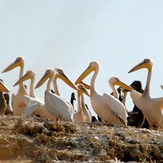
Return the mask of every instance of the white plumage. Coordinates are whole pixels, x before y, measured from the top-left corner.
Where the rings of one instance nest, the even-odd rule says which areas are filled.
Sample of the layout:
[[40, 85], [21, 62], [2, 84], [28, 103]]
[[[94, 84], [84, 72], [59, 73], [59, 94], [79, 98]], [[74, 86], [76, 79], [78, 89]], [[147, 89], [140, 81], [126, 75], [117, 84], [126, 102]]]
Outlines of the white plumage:
[[[91, 86], [90, 94], [90, 98], [92, 106], [92, 107], [96, 113], [104, 121], [108, 121], [106, 122], [122, 125], [127, 125], [125, 117], [126, 118], [127, 116], [125, 110], [124, 112], [124, 107], [121, 106], [123, 105], [119, 103], [115, 97], [111, 97], [111, 96], [105, 93], [104, 94], [100, 94], [96, 89], [95, 85], [95, 81], [99, 71], [99, 63], [97, 62], [91, 62], [87, 69], [82, 73], [75, 83], [76, 84], [78, 84], [79, 83], [93, 71], [94, 71], [94, 73], [92, 77], [90, 86]], [[122, 85], [128, 88], [129, 89], [133, 89], [120, 81], [119, 81], [113, 84]], [[121, 108], [116, 108], [119, 107]]]
[[50, 118], [52, 121], [56, 121], [56, 117], [55, 119], [54, 115], [51, 115], [46, 108], [44, 101], [44, 100], [37, 97], [34, 92], [34, 87], [35, 75], [36, 75], [34, 71], [30, 70], [28, 70], [25, 75], [24, 75], [13, 85], [15, 86], [22, 83], [23, 82], [30, 79], [31, 80], [30, 85], [30, 91], [29, 95], [24, 95], [25, 102], [27, 107], [25, 109], [22, 115], [26, 117], [26, 116], [30, 116], [38, 114], [40, 116], [45, 119], [46, 119]]
[[[59, 93], [58, 88], [56, 82], [56, 78], [59, 78], [66, 82], [66, 83], [72, 87], [72, 88], [77, 89], [76, 87], [64, 73], [63, 70], [56, 68], [55, 70], [49, 69], [46, 71], [44, 75], [40, 80], [36, 86], [36, 88], [40, 87], [48, 78], [49, 80], [47, 84], [47, 88], [45, 92], [44, 100], [48, 111], [52, 114], [58, 119], [60, 118], [65, 121], [71, 121], [73, 120], [74, 112], [75, 112], [73, 107], [71, 103], [60, 96]], [[55, 94], [51, 93], [51, 84], [54, 79], [55, 86], [54, 84], [54, 88], [55, 92], [58, 92], [58, 95], [54, 93]]]
[[122, 102], [121, 103], [118, 99], [111, 95], [104, 93], [103, 96], [105, 101], [110, 107], [110, 108], [117, 118], [119, 118], [122, 122], [123, 123], [127, 126], [127, 119], [128, 115], [126, 111], [125, 107]]
[[[12, 96], [11, 101], [13, 112], [14, 115], [17, 116], [21, 116], [23, 112], [26, 107], [26, 105], [24, 99], [24, 95], [28, 95], [28, 94], [25, 87], [24, 86], [22, 82], [19, 86], [18, 92], [15, 95], [13, 92]], [[7, 72], [17, 67], [20, 67], [19, 78], [19, 79], [23, 76], [24, 66], [24, 58], [22, 57], [17, 57], [15, 61], [8, 66], [8, 67], [4, 69], [2, 73]]]
[[163, 130], [163, 97], [155, 98], [151, 97], [150, 92], [150, 85], [152, 73], [153, 62], [149, 59], [144, 59], [142, 62], [132, 68], [128, 73], [136, 71], [140, 69], [145, 68], [148, 70], [147, 80], [146, 82], [146, 86], [144, 92], [141, 94], [134, 90], [131, 91], [130, 95], [134, 102], [137, 106], [143, 113], [147, 120], [150, 125], [150, 127], [155, 128], [162, 128]]

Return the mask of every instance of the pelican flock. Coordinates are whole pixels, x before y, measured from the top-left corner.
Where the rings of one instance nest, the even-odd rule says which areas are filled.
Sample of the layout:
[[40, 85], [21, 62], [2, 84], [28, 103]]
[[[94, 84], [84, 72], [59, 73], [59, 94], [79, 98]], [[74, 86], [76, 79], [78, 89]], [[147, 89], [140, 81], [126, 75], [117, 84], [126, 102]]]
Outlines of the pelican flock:
[[[163, 129], [163, 97], [153, 98], [150, 93], [150, 85], [152, 76], [152, 72], [153, 64], [152, 60], [147, 58], [137, 65], [132, 68], [128, 73], [134, 72], [144, 68], [148, 70], [147, 77], [146, 85], [143, 91], [141, 81], [135, 81], [130, 85], [121, 81], [118, 77], [108, 77], [108, 82], [110, 89], [111, 87], [112, 92], [108, 93], [100, 93], [96, 87], [96, 80], [98, 76], [100, 69], [100, 63], [96, 61], [91, 62], [87, 68], [83, 72], [74, 82], [67, 76], [61, 68], [54, 67], [53, 69], [47, 69], [44, 74], [40, 79], [35, 86], [35, 82], [36, 74], [34, 70], [28, 70], [24, 75], [24, 66], [25, 61], [24, 57], [17, 57], [14, 62], [13, 62], [2, 71], [2, 73], [5, 73], [19, 67], [19, 78], [15, 81], [13, 81], [13, 86], [18, 86], [18, 92], [12, 92], [11, 99], [8, 87], [4, 84], [3, 79], [0, 83], [0, 114], [1, 116], [9, 114], [13, 116], [25, 116], [25, 117], [38, 115], [44, 119], [49, 119], [53, 121], [58, 122], [58, 120], [65, 121], [70, 121], [75, 123], [82, 122], [86, 123], [91, 122], [93, 123], [92, 119], [96, 119], [98, 121], [94, 116], [100, 117], [102, 122], [98, 122], [100, 123], [104, 122], [116, 125], [125, 126], [143, 127], [145, 120], [149, 128], [153, 129]], [[57, 79], [60, 79], [66, 83], [68, 87], [70, 87], [76, 91], [77, 97], [75, 97], [75, 92], [73, 92], [70, 101], [64, 98], [60, 93], [57, 81]], [[44, 93], [44, 99], [38, 98], [35, 94], [35, 90], [42, 86], [47, 80], [47, 85]], [[130, 97], [134, 104], [134, 108], [131, 112], [126, 106], [127, 91], [129, 95], [130, 93], [129, 99]], [[92, 73], [91, 79], [89, 84], [85, 84], [84, 79]], [[89, 100], [94, 113], [90, 110], [85, 102], [85, 98]], [[26, 80], [30, 80], [29, 92], [24, 83]], [[77, 107], [75, 107], [75, 102], [77, 103]], [[119, 86], [118, 90], [115, 86]], [[127, 77], [130, 77], [129, 73]], [[162, 90], [163, 88], [162, 84], [161, 86]], [[88, 96], [86, 97], [84, 95], [84, 94]]]
[[28, 70], [14, 85], [14, 86], [19, 85], [25, 81], [27, 80], [31, 80], [30, 84], [30, 88], [29, 95], [24, 95], [24, 96], [26, 103], [27, 106], [22, 114], [22, 115], [26, 117], [29, 116], [34, 115], [38, 115], [44, 119], [48, 119], [48, 118], [53, 121], [57, 121], [56, 120], [55, 116], [54, 116], [48, 112], [48, 111], [44, 103], [44, 100], [39, 98], [35, 95], [34, 89], [34, 85], [36, 73], [32, 70]]
[[88, 67], [79, 77], [76, 81], [75, 84], [77, 84], [79, 83], [85, 78], [93, 71], [94, 71], [94, 73], [91, 80], [90, 87], [90, 99], [92, 106], [92, 107], [97, 115], [99, 115], [103, 122], [104, 121], [120, 125], [127, 125], [127, 114], [125, 108], [121, 102], [116, 98], [117, 94], [117, 93], [113, 85], [117, 85], [122, 86], [129, 90], [132, 89], [130, 86], [128, 86], [120, 81], [119, 79], [115, 78], [110, 79], [110, 85], [114, 92], [114, 96], [110, 95], [106, 93], [100, 94], [97, 90], [95, 86], [95, 81], [97, 77], [99, 70], [99, 63], [97, 62], [91, 62]]

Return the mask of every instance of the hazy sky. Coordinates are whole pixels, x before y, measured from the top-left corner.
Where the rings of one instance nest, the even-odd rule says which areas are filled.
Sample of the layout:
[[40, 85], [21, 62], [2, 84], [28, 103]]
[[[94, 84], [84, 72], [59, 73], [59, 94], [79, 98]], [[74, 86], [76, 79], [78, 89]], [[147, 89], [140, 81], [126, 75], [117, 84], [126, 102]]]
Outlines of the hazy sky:
[[[24, 56], [25, 60], [25, 71], [31, 69], [37, 73], [35, 84], [39, 81], [47, 68], [53, 68], [58, 67], [62, 68], [67, 75], [75, 82], [78, 77], [88, 66], [91, 61], [98, 61], [102, 64], [96, 82], [96, 86], [99, 92], [112, 92], [108, 84], [108, 79], [112, 76], [116, 76], [127, 84], [131, 84], [135, 80], [141, 80], [144, 88], [147, 75], [147, 70], [142, 70], [129, 74], [128, 71], [145, 58], [149, 58], [153, 60], [153, 72], [151, 86], [151, 95], [157, 97], [163, 95], [163, 91], [160, 87], [163, 82], [163, 1], [159, 0], [155, 1], [151, 0], [124, 0], [126, 1], [118, 0], [47, 0], [14, 0], [0, 0], [0, 51], [1, 61], [0, 68], [1, 72], [5, 68], [19, 56]], [[17, 87], [12, 86], [18, 80], [19, 70], [18, 68], [12, 71], [0, 75], [0, 76], [11, 91], [10, 94], [17, 91]], [[66, 85], [62, 81], [58, 80], [58, 85], [62, 96], [69, 100], [70, 95], [73, 90]], [[34, 92], [37, 96], [43, 98], [46, 85], [45, 84]], [[128, 94], [128, 109], [132, 110], [132, 104]], [[90, 108], [89, 98], [85, 97]], [[89, 84], [90, 77], [86, 80]], [[25, 83], [29, 86], [29, 81]]]

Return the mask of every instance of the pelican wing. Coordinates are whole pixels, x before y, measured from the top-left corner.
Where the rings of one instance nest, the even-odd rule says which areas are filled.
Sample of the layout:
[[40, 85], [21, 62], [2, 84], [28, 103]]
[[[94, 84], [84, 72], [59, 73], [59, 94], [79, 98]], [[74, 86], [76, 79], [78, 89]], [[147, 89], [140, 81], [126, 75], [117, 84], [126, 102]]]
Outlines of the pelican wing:
[[25, 102], [27, 106], [28, 106], [32, 105], [36, 103], [40, 103], [40, 105], [44, 105], [44, 101], [42, 99], [34, 98], [30, 96], [26, 95], [24, 95]]
[[158, 97], [160, 98], [152, 98], [152, 99], [156, 104], [157, 106], [158, 104], [158, 108], [160, 108], [162, 112], [162, 116], [163, 114], [163, 97]]
[[[130, 94], [132, 99], [133, 99], [134, 103], [136, 104], [138, 108], [141, 108], [141, 104], [140, 101], [142, 94], [134, 90], [132, 90]], [[163, 112], [163, 97], [159, 97], [161, 98], [152, 98], [152, 102], [153, 100], [155, 104], [159, 106], [158, 107], [159, 109], [160, 107]]]
[[109, 105], [111, 109], [114, 113], [114, 114], [120, 118], [126, 126], [127, 124], [127, 120], [128, 114], [127, 114], [125, 106], [117, 99], [111, 95], [104, 93], [103, 95], [105, 102]]
[[65, 100], [59, 96], [50, 92], [47, 92], [46, 90], [45, 95], [45, 104], [47, 108], [48, 111], [56, 117], [59, 118], [61, 118], [66, 121], [72, 121], [73, 119], [74, 112], [73, 107], [72, 105]]
[[34, 113], [33, 112], [37, 110], [41, 105], [40, 103], [35, 103], [31, 105], [25, 109], [22, 115], [26, 117], [30, 116]]

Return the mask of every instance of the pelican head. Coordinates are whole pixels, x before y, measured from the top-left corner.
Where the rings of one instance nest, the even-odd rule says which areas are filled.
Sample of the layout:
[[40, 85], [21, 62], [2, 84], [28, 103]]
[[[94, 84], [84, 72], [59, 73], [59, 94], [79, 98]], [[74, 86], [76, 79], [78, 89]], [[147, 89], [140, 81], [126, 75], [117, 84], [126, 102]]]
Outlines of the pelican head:
[[90, 85], [86, 84], [86, 83], [82, 81], [78, 84], [82, 84], [86, 89], [90, 90], [91, 89]]
[[83, 93], [87, 95], [88, 96], [90, 96], [88, 92], [84, 86], [83, 84], [77, 84], [77, 87], [79, 91], [79, 94], [82, 94]]
[[130, 86], [129, 86], [121, 81], [121, 80], [116, 77], [112, 77], [109, 79], [109, 83], [111, 87], [115, 85], [117, 85], [121, 87], [125, 90], [126, 90], [130, 91], [134, 89]]
[[22, 76], [14, 85], [14, 86], [18, 85], [23, 82], [29, 79], [33, 79], [31, 78], [35, 77], [35, 72], [31, 70], [28, 70], [25, 75]]
[[94, 61], [90, 63], [88, 67], [79, 77], [76, 81], [75, 84], [78, 84], [79, 83], [85, 78], [93, 71], [95, 71], [100, 68], [98, 67], [100, 66], [98, 62]]
[[55, 76], [55, 79], [59, 78], [69, 85], [70, 87], [76, 90], [77, 90], [77, 88], [73, 83], [65, 74], [63, 70], [59, 68], [55, 68], [55, 74], [56, 72]]
[[35, 87], [35, 89], [40, 87], [45, 81], [54, 75], [54, 70], [52, 69], [47, 69], [45, 73], [41, 79], [40, 80]]
[[24, 57], [17, 57], [15, 61], [12, 63], [6, 68], [2, 71], [2, 73], [7, 72], [17, 67], [18, 67], [22, 68], [24, 65]]
[[59, 69], [60, 68], [55, 68], [55, 70], [51, 69], [46, 70], [45, 74], [44, 75], [37, 84], [35, 88], [37, 88], [41, 86], [47, 79], [52, 77], [53, 75], [55, 78], [55, 79], [59, 78], [64, 81], [71, 87], [77, 90], [77, 88], [69, 78], [64, 74], [63, 70]]
[[153, 64], [151, 60], [149, 59], [144, 59], [143, 61], [132, 68], [128, 73], [136, 71], [143, 68], [147, 68], [149, 72], [150, 70], [151, 72], [151, 69]]
[[0, 81], [0, 90], [4, 92], [7, 92], [8, 94], [9, 90], [4, 84], [2, 84], [4, 83]]

